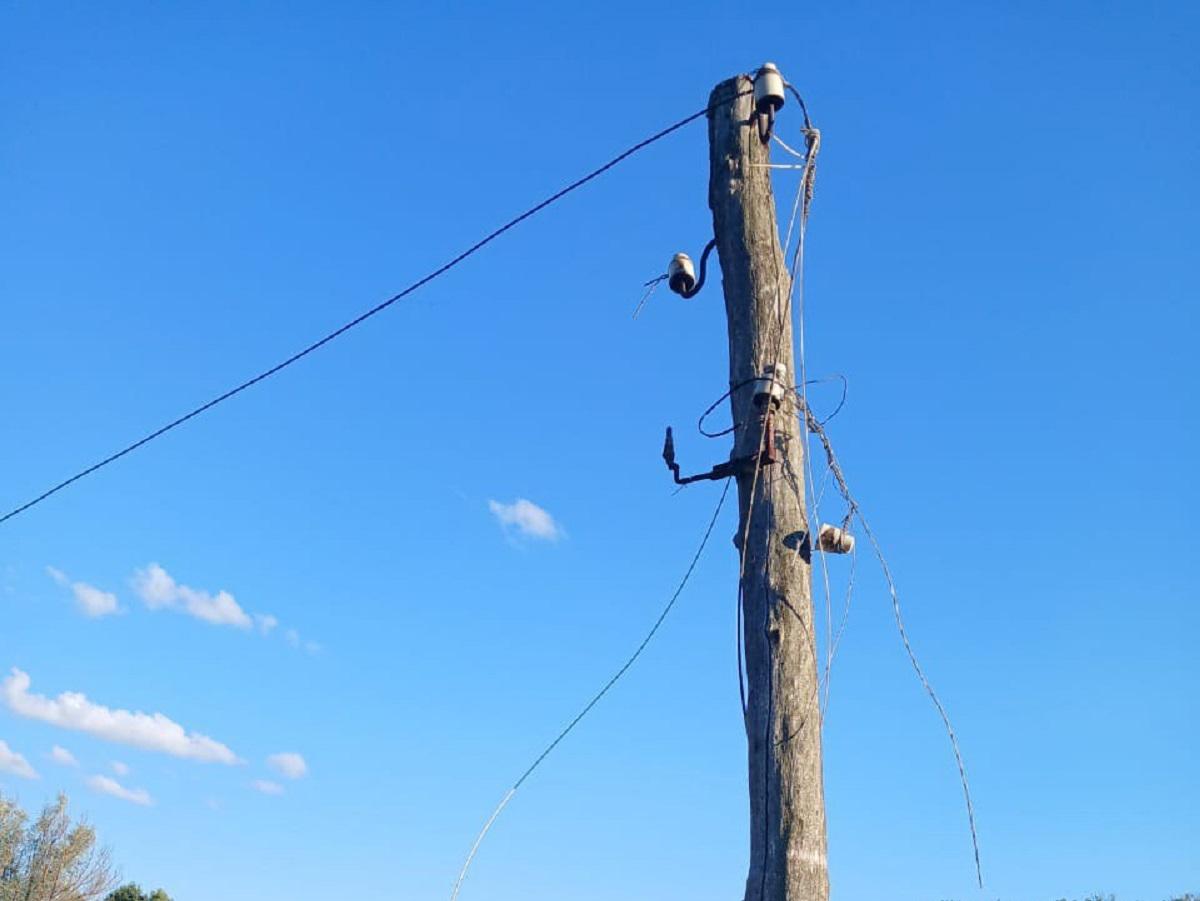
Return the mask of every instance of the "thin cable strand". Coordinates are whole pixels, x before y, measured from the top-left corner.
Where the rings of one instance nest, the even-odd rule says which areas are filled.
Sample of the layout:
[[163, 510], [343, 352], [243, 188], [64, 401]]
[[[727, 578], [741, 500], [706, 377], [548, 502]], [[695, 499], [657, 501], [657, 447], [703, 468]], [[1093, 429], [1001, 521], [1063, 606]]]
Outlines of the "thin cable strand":
[[[805, 329], [804, 257], [809, 215], [814, 189], [816, 159], [820, 148], [820, 131], [812, 128], [806, 117], [806, 142], [805, 167], [797, 194], [797, 202], [802, 205], [796, 246], [792, 264], [793, 290], [796, 296], [798, 328], [798, 350], [800, 383], [798, 387], [803, 411], [808, 409], [807, 388], [810, 382], [807, 376]], [[821, 521], [820, 508], [823, 492], [818, 493], [808, 440], [807, 415], [801, 417], [803, 433], [804, 471], [801, 476], [809, 486], [805, 496], [810, 499], [811, 508], [807, 513], [810, 550], [818, 550], [819, 536], [817, 542], [812, 541], [814, 522], [819, 535]], [[832, 605], [832, 593], [827, 555], [821, 552], [819, 557], [824, 591], [826, 631], [825, 680], [825, 703], [819, 706], [822, 731], [828, 703], [828, 675], [832, 668], [834, 652], [834, 635]], [[843, 392], [841, 401], [829, 418], [837, 415], [845, 401], [848, 382], [842, 376]], [[779, 143], [792, 153], [796, 153], [780, 139]]]
[[711, 110], [753, 91], [749, 89], [694, 113], [640, 141], [597, 168], [561, 189], [491, 232], [443, 265], [316, 341], [272, 367], [201, 405], [105, 458], [62, 481], [25, 503], [0, 516], [0, 525], [26, 511], [76, 482], [105, 467], [297, 362], [441, 276], [511, 229], [578, 189], [602, 175], [636, 153], [708, 114]]
[[849, 489], [839, 462], [824, 429], [806, 409], [805, 416], [809, 430], [818, 437], [822, 444], [829, 468], [848, 507], [846, 522], [857, 518], [869, 540], [880, 565], [890, 594], [897, 628], [907, 655], [912, 666], [942, 721], [951, 745], [964, 795], [973, 849], [978, 884], [981, 889], [983, 885], [980, 854], [974, 809], [964, 762], [957, 738], [947, 712], [921, 666], [910, 641], [903, 619], [896, 585], [879, 542]]
[[839, 646], [847, 624], [852, 602], [855, 575], [857, 563], [857, 552], [852, 550], [850, 554], [849, 573], [847, 579], [845, 598], [840, 622], [832, 640], [832, 647], [827, 659], [827, 664], [824, 674], [824, 697], [822, 711], [822, 721], [827, 711], [829, 703], [831, 674]]
[[656, 634], [685, 588], [703, 553], [728, 495], [731, 479], [726, 479], [718, 502], [697, 549], [677, 588], [642, 641], [628, 659], [586, 705], [546, 747], [507, 792], [478, 835], [460, 871], [451, 895], [451, 901], [456, 900], [471, 863], [484, 838], [502, 811], [522, 785], [552, 752], [634, 664]]

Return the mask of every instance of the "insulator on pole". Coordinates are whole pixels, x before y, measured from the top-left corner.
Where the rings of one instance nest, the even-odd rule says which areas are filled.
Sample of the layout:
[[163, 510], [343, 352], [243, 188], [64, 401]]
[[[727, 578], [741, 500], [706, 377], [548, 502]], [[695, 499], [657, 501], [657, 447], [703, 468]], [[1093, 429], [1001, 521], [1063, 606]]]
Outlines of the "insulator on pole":
[[776, 112], [785, 104], [784, 82], [781, 74], [775, 64], [767, 61], [758, 71], [754, 80], [754, 97], [757, 128], [760, 139], [764, 144], [768, 142], [772, 134]]
[[828, 524], [821, 524], [819, 531], [818, 547], [822, 552], [840, 554], [846, 554], [853, 551], [855, 543], [855, 537], [844, 529]]
[[686, 298], [690, 297], [696, 285], [695, 267], [691, 259], [686, 253], [681, 252], [675, 254], [670, 261], [667, 272], [668, 276], [668, 285], [672, 291]]
[[769, 364], [765, 367], [761, 376], [754, 380], [754, 402], [756, 406], [764, 406], [767, 400], [770, 400], [773, 406], [779, 406], [786, 392], [787, 365], [782, 363]]
[[755, 107], [758, 112], [765, 115], [771, 114], [782, 108], [785, 102], [785, 86], [781, 73], [774, 63], [766, 61], [757, 72], [754, 82], [754, 93]]

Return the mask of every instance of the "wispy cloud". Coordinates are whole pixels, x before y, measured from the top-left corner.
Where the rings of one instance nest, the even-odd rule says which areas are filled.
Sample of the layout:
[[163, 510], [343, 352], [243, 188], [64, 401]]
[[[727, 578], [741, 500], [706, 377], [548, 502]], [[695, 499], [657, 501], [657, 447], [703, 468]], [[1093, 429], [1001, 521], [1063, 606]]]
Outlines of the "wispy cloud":
[[56, 583], [71, 590], [77, 606], [84, 615], [94, 619], [115, 614], [120, 612], [117, 596], [81, 581], [72, 581], [63, 571], [51, 566], [46, 566], [46, 572]]
[[215, 762], [230, 765], [242, 762], [227, 746], [205, 735], [187, 731], [179, 724], [160, 713], [149, 714], [121, 709], [113, 709], [91, 702], [83, 693], [63, 692], [55, 698], [30, 693], [31, 677], [16, 667], [0, 685], [0, 698], [14, 714], [71, 730], [83, 732], [105, 740], [201, 762]]
[[562, 528], [547, 510], [524, 498], [518, 498], [513, 502], [508, 504], [489, 499], [488, 505], [490, 510], [504, 529], [508, 532], [515, 532], [521, 536], [554, 542], [558, 540], [563, 534]]
[[303, 650], [310, 654], [317, 654], [321, 652], [322, 647], [318, 642], [310, 640], [303, 639], [297, 630], [289, 628], [285, 631], [284, 636], [287, 642], [291, 647]]
[[222, 590], [213, 594], [178, 583], [158, 563], [153, 563], [135, 572], [133, 579], [134, 591], [149, 609], [174, 609], [213, 625], [228, 625], [247, 630], [253, 626], [252, 619], [229, 592]]
[[267, 795], [276, 796], [283, 795], [285, 791], [284, 787], [278, 783], [269, 780], [257, 779], [251, 783], [252, 788], [258, 792]]
[[[255, 630], [264, 637], [272, 635], [281, 625], [277, 616], [267, 613], [248, 613], [230, 592], [223, 590], [212, 593], [179, 583], [159, 563], [152, 563], [143, 568], [135, 570], [131, 582], [134, 592], [149, 610], [173, 610], [213, 625], [230, 626], [244, 631]], [[86, 617], [99, 618], [123, 612], [116, 595], [80, 581], [72, 581], [66, 573], [48, 565], [45, 572], [59, 585], [70, 590], [77, 607]], [[284, 640], [292, 646], [314, 655], [323, 649], [316, 641], [302, 639], [298, 631], [289, 628], [283, 632]]]
[[24, 756], [11, 749], [4, 740], [0, 740], [0, 772], [6, 773], [27, 779], [38, 779], [39, 775]]
[[126, 764], [120, 761], [113, 761], [110, 765], [114, 773], [121, 777], [125, 777], [131, 772], [131, 768]]
[[143, 789], [131, 789], [124, 786], [114, 779], [103, 775], [93, 775], [86, 780], [86, 784], [95, 791], [132, 803], [143, 806], [151, 806], [154, 802], [149, 793]]
[[[222, 589], [215, 594], [180, 584], [157, 562], [135, 571], [132, 582], [135, 593], [150, 610], [172, 609], [211, 624], [230, 626], [246, 631], [254, 629], [264, 637], [269, 636], [280, 627], [280, 619], [269, 613], [248, 613], [230, 592]], [[282, 634], [290, 645], [315, 653], [321, 649], [317, 642], [302, 640], [296, 630], [288, 629]]]
[[50, 759], [56, 763], [64, 766], [75, 767], [79, 767], [79, 762], [70, 751], [55, 744], [49, 754]]
[[309, 772], [307, 763], [301, 754], [293, 752], [283, 752], [271, 755], [267, 759], [267, 763], [270, 768], [282, 776], [294, 780], [305, 777]]

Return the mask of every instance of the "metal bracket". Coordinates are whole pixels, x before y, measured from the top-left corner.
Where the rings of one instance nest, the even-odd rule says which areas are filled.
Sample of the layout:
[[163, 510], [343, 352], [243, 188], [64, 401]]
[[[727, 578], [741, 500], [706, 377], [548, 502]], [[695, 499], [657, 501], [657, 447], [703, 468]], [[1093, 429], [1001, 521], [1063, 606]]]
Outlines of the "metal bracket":
[[764, 423], [765, 439], [761, 453], [756, 453], [733, 459], [716, 465], [710, 471], [682, 477], [680, 467], [676, 460], [672, 428], [667, 426], [662, 455], [667, 467], [671, 470], [675, 483], [681, 486], [704, 480], [720, 480], [744, 472], [753, 470], [756, 465], [765, 466], [778, 462], [775, 441], [775, 434], [772, 411], [767, 412]]

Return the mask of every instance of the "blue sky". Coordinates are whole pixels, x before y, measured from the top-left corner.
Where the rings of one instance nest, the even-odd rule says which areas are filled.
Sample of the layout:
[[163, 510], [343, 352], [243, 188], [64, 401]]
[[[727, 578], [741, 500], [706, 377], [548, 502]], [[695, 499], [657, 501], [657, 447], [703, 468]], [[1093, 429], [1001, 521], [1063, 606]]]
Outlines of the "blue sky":
[[[5, 509], [286, 355], [433, 268], [506, 218], [640, 138], [702, 106], [715, 82], [773, 58], [805, 94], [824, 141], [807, 256], [808, 371], [849, 377], [849, 405], [829, 427], [851, 483], [890, 555], [915, 646], [959, 730], [976, 798], [987, 890], [976, 890], [961, 796], [944, 733], [903, 656], [883, 583], [865, 555], [831, 686], [825, 753], [832, 883], [836, 899], [1050, 899], [1102, 890], [1145, 901], [1200, 887], [1195, 554], [1196, 422], [1197, 12], [1190, 3], [487, 5], [248, 3], [101, 5], [21, 2], [0, 7], [0, 502]], [[34, 806], [63, 788], [93, 821], [130, 878], [197, 899], [444, 898], [479, 824], [516, 776], [636, 644], [685, 568], [718, 496], [715, 484], [674, 494], [659, 454], [663, 426], [676, 425], [683, 461], [717, 461], [727, 450], [689, 430], [727, 378], [723, 312], [714, 286], [687, 304], [661, 290], [634, 322], [640, 287], [679, 248], [697, 252], [710, 235], [704, 126], [698, 123], [635, 158], [323, 352], [0, 528], [0, 737], [9, 751], [0, 790]], [[483, 846], [462, 899], [726, 899], [740, 896], [747, 858], [745, 760], [735, 677], [733, 519], [727, 510], [692, 584], [648, 653], [521, 791]], [[553, 518], [530, 536], [494, 513], [524, 497]], [[60, 693], [82, 692], [104, 725], [79, 733]], [[116, 710], [162, 713], [183, 731], [122, 719]]]

